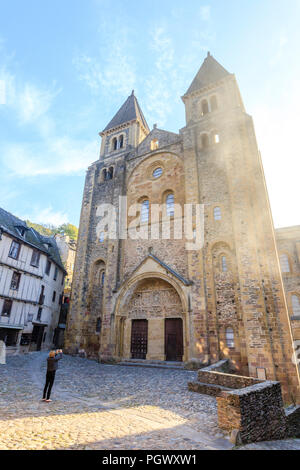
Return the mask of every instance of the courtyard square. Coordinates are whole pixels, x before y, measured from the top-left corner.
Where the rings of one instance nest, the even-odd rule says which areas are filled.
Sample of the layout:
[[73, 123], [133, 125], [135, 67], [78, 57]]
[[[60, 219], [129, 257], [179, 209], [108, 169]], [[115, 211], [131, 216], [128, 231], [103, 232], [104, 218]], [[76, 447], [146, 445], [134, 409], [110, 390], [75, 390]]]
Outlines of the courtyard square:
[[[230, 450], [233, 446], [217, 425], [217, 410], [215, 398], [189, 392], [187, 388], [187, 381], [196, 379], [196, 372], [187, 371], [99, 364], [94, 361], [65, 355], [60, 363], [52, 393], [53, 402], [47, 403], [41, 401], [46, 369], [46, 351], [8, 357], [7, 364], [0, 367], [0, 450], [50, 450], [118, 450]], [[300, 449], [300, 439], [270, 443], [262, 443], [245, 446], [245, 448], [273, 449]]]

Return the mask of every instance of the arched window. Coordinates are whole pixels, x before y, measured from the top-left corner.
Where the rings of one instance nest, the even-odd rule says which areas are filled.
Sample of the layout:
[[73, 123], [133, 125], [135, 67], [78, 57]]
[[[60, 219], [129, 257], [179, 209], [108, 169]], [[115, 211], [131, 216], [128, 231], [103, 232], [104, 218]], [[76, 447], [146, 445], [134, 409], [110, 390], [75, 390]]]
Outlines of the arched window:
[[146, 199], [142, 202], [141, 209], [141, 215], [140, 217], [141, 223], [147, 223], [149, 220], [149, 201], [150, 200]]
[[97, 318], [96, 327], [96, 333], [100, 333], [101, 331], [101, 318], [99, 317]]
[[298, 295], [292, 295], [292, 305], [293, 315], [296, 316], [300, 316], [300, 300]]
[[158, 139], [153, 139], [151, 142], [151, 150], [155, 150], [158, 149], [159, 145], [159, 143]]
[[210, 99], [210, 103], [211, 111], [214, 111], [218, 109], [218, 105], [216, 96], [215, 95]]
[[100, 243], [103, 243], [105, 239], [105, 233], [103, 232], [101, 232], [99, 238]]
[[100, 279], [101, 287], [104, 287], [105, 279], [105, 273], [103, 270], [100, 275]]
[[280, 259], [281, 269], [283, 273], [289, 273], [291, 272], [290, 267], [289, 259], [287, 255], [286, 254], [282, 254], [280, 257]]
[[201, 104], [202, 110], [202, 115], [205, 115], [209, 113], [209, 109], [207, 100], [203, 100]]
[[236, 347], [235, 346], [234, 337], [234, 330], [231, 328], [227, 328], [226, 331], [226, 343], [227, 347], [232, 348]]
[[107, 178], [107, 171], [105, 168], [102, 173], [102, 181], [105, 181]]
[[119, 147], [120, 149], [123, 148], [124, 144], [124, 137], [122, 134], [119, 138]]
[[213, 133], [213, 138], [212, 140], [214, 144], [219, 144], [220, 142], [220, 136], [218, 132], [216, 131], [214, 132]]
[[221, 259], [221, 268], [222, 272], [226, 272], [228, 271], [227, 260], [225, 256], [222, 256]]
[[113, 150], [117, 150], [118, 144], [117, 138], [115, 136], [112, 141], [112, 146]]
[[214, 210], [214, 220], [221, 220], [222, 217], [221, 212], [221, 208], [219, 207], [215, 207]]
[[167, 216], [174, 216], [174, 195], [175, 194], [171, 193], [167, 195], [166, 200], [166, 210]]
[[109, 175], [108, 179], [110, 180], [113, 179], [114, 169], [113, 167], [110, 167], [108, 171], [108, 177]]
[[201, 137], [201, 142], [202, 148], [207, 148], [209, 145], [209, 138], [207, 134], [203, 134]]

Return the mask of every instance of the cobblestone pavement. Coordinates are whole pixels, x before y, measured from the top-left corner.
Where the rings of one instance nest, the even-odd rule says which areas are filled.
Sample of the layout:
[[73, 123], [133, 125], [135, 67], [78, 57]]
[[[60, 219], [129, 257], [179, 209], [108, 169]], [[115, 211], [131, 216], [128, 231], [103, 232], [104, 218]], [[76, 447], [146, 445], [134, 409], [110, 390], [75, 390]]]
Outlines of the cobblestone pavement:
[[[196, 372], [102, 365], [85, 359], [64, 356], [60, 363], [52, 393], [53, 402], [47, 403], [40, 401], [45, 378], [47, 353], [41, 352], [18, 356], [8, 357], [6, 365], [0, 365], [0, 449], [110, 449], [196, 450], [209, 449], [232, 449], [228, 439], [218, 428], [216, 400], [212, 397], [192, 393], [187, 390], [187, 381], [196, 379]], [[259, 448], [271, 444], [277, 448], [283, 442], [259, 444]], [[300, 447], [300, 441], [293, 440], [286, 444]]]

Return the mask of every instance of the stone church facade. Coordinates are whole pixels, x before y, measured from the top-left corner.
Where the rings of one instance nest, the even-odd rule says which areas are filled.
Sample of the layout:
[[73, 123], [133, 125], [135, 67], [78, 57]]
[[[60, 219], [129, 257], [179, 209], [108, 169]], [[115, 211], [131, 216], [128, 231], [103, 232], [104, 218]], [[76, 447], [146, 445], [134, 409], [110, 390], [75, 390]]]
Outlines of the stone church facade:
[[[293, 346], [290, 321], [284, 291], [271, 213], [261, 160], [257, 145], [252, 118], [246, 113], [235, 76], [224, 69], [209, 53], [183, 99], [186, 113], [186, 125], [178, 134], [154, 128], [150, 131], [136, 97], [133, 92], [101, 134], [102, 140], [100, 158], [88, 168], [84, 191], [69, 318], [67, 328], [66, 350], [73, 353], [83, 348], [90, 357], [120, 360], [198, 361], [206, 365], [228, 357], [239, 374], [281, 381], [286, 400], [299, 399], [299, 370], [293, 362]], [[171, 240], [160, 237], [140, 240], [133, 237], [107, 238], [97, 230], [100, 219], [98, 209], [101, 204], [112, 204], [119, 215], [121, 196], [127, 196], [127, 207], [137, 204], [140, 211], [127, 211], [128, 225], [138, 216], [140, 227], [147, 231], [152, 218], [151, 207], [159, 203], [172, 222], [181, 217], [174, 212], [174, 205], [200, 204], [203, 209], [203, 245], [197, 249], [186, 250], [187, 237], [176, 238], [171, 223]], [[198, 227], [194, 216], [192, 235], [197, 237]], [[161, 219], [156, 224], [161, 228]]]
[[286, 298], [292, 329], [293, 339], [300, 345], [300, 226], [293, 226], [284, 228], [276, 229], [276, 237], [277, 245], [281, 267], [282, 276], [285, 290]]

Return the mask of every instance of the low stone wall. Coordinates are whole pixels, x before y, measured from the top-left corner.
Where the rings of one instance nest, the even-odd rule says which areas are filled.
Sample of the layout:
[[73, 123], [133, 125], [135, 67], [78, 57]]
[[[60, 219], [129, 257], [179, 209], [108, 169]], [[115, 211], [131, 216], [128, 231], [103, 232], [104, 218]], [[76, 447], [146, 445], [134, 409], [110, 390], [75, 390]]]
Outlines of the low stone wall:
[[222, 392], [217, 399], [218, 407], [218, 419], [220, 428], [230, 432], [237, 429], [240, 433], [240, 437], [243, 443], [247, 443], [268, 440], [275, 440], [282, 439], [289, 434], [287, 421], [284, 410], [280, 382], [274, 382], [266, 381], [262, 383], [238, 390]]
[[300, 406], [291, 406], [285, 410], [288, 432], [288, 437], [295, 438], [295, 437], [299, 438], [300, 436]]
[[201, 369], [201, 370], [206, 372], [210, 372], [214, 371], [215, 372], [232, 373], [233, 371], [233, 369], [230, 363], [229, 359], [225, 359], [223, 360], [222, 360], [209, 366], [207, 366]]
[[229, 388], [234, 389], [239, 389], [251, 386], [257, 384], [262, 383], [262, 381], [256, 378], [240, 376], [231, 374], [226, 374], [221, 372], [209, 371], [203, 369], [198, 372], [198, 378], [199, 382], [218, 385]]
[[215, 385], [211, 384], [196, 382], [190, 382], [189, 381], [188, 386], [189, 391], [195, 392], [200, 394], [204, 394], [216, 397], [220, 396], [222, 391], [226, 390], [226, 388], [219, 385]]
[[198, 382], [189, 382], [188, 387], [190, 391], [216, 396], [218, 405], [218, 420], [220, 428], [233, 434], [235, 443], [240, 442], [247, 443], [268, 440], [276, 440], [291, 437], [300, 437], [300, 406], [284, 409], [280, 382], [264, 381], [256, 378], [239, 376], [231, 373], [231, 368], [228, 360], [224, 360], [198, 371]]
[[224, 389], [238, 389], [247, 387], [262, 382], [261, 380], [249, 377], [245, 377], [233, 374], [232, 373], [232, 368], [228, 359], [226, 359], [207, 367], [203, 368], [198, 371], [198, 382], [189, 382], [188, 387], [190, 391], [206, 394], [213, 396], [219, 396]]

